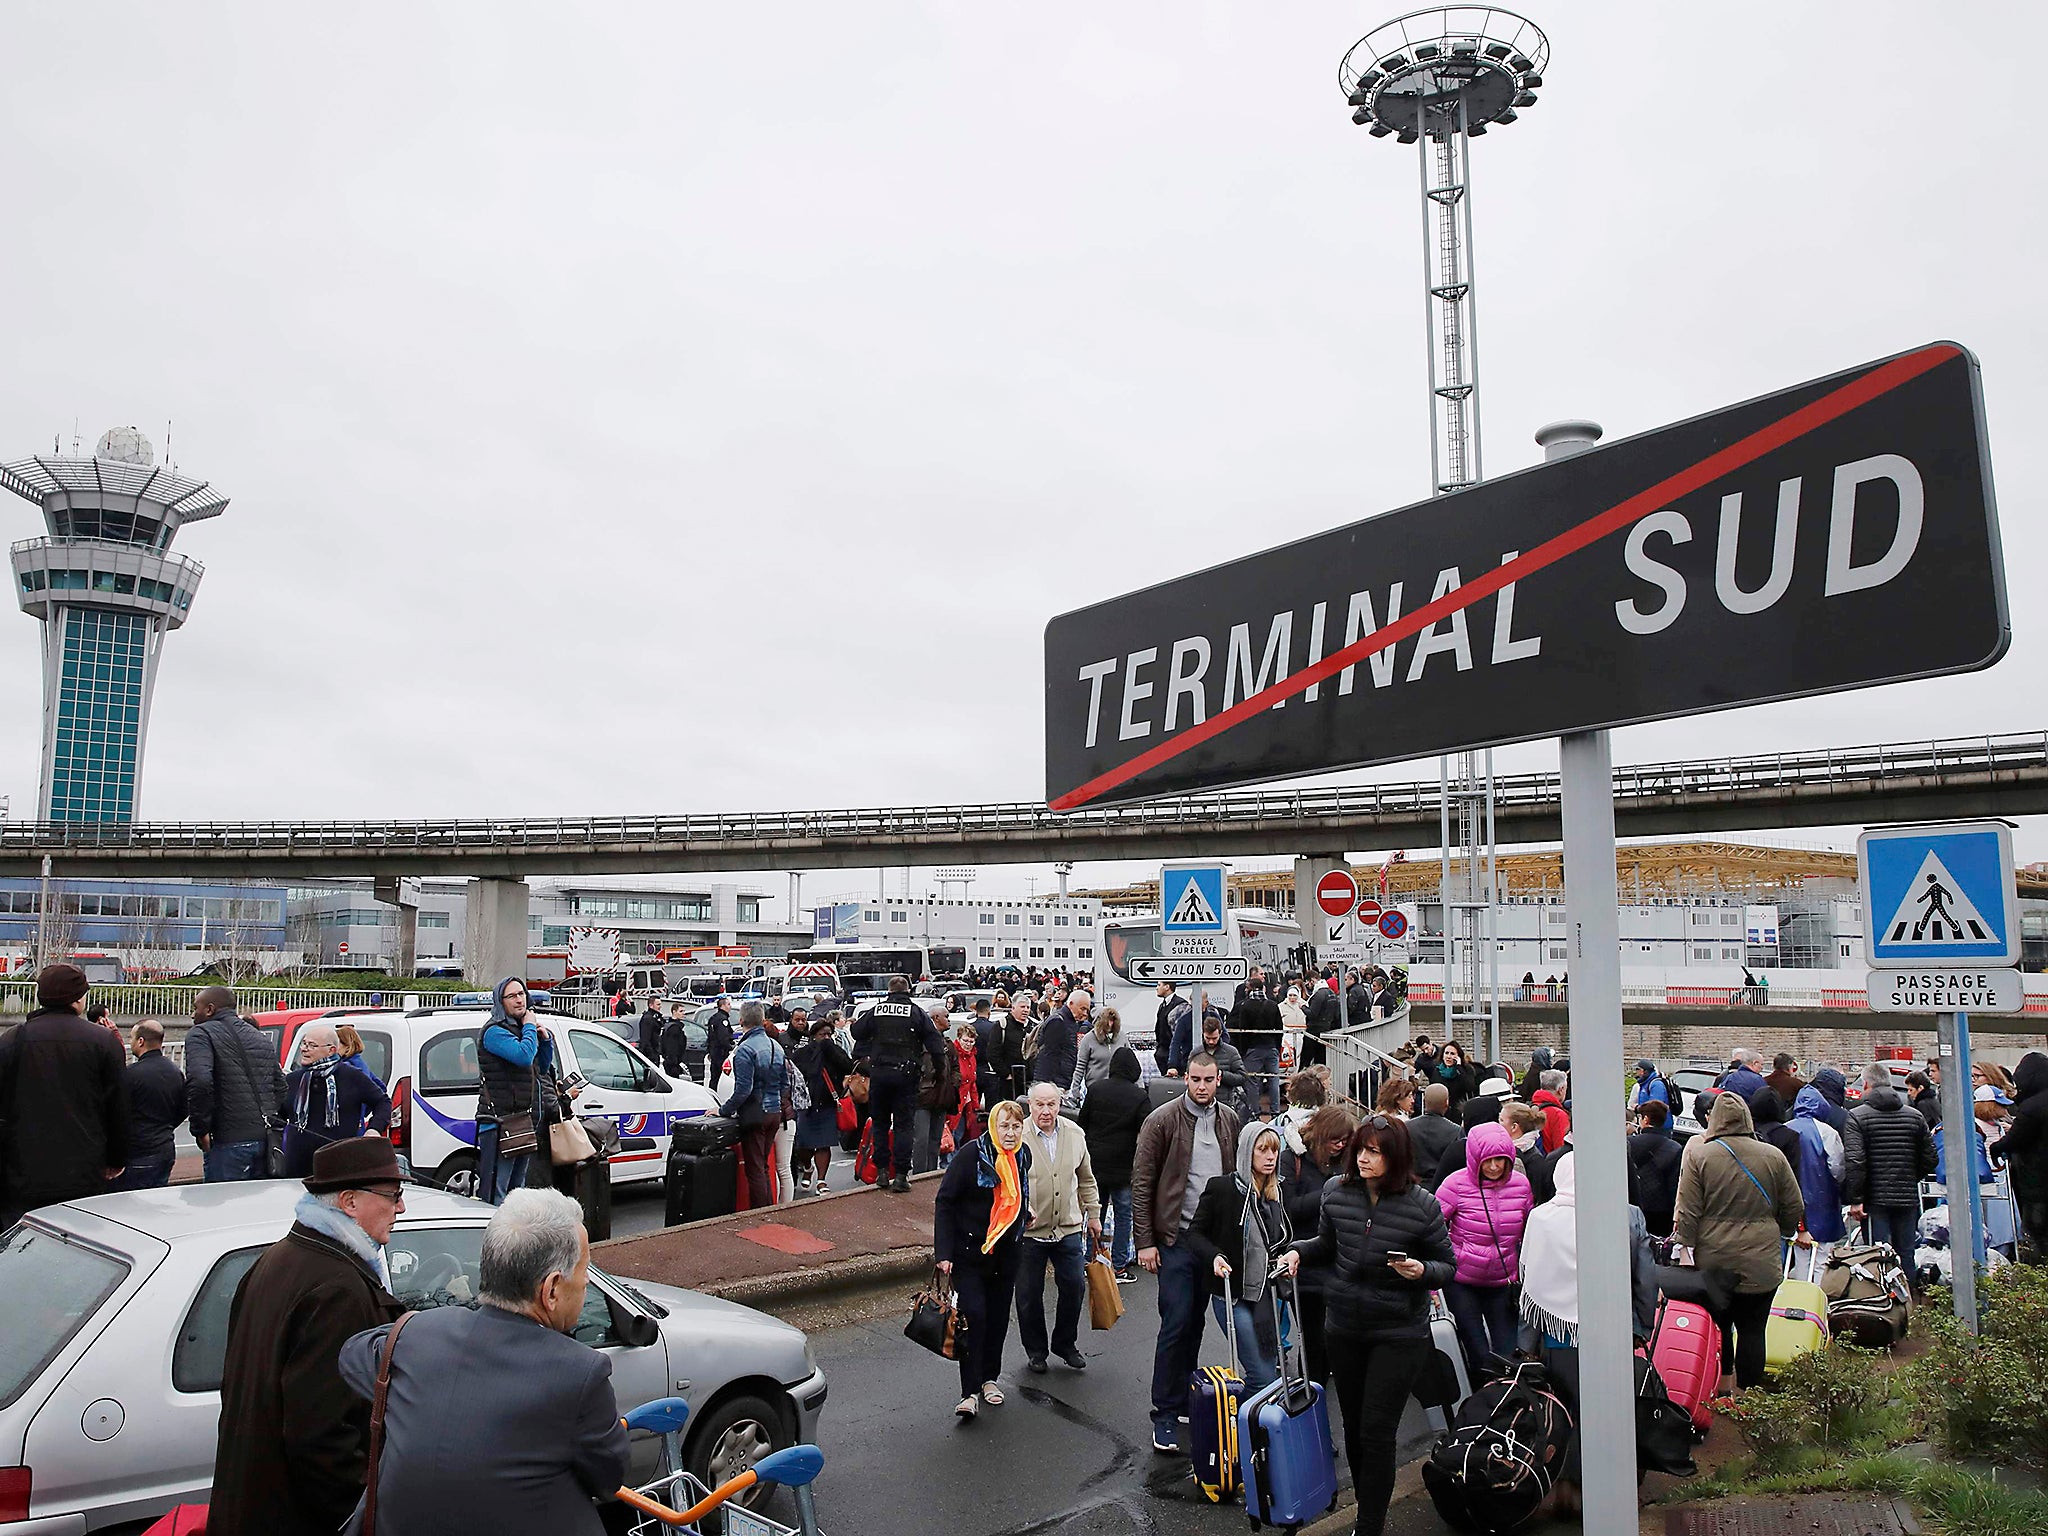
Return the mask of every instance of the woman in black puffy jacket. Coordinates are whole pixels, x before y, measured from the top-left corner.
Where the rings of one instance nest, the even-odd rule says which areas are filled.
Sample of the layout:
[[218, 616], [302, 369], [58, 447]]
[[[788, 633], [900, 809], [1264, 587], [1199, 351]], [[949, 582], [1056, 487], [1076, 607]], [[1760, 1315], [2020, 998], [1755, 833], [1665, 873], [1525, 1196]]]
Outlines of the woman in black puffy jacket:
[[1325, 1287], [1328, 1347], [1358, 1507], [1357, 1536], [1381, 1536], [1395, 1476], [1396, 1438], [1403, 1409], [1433, 1349], [1429, 1317], [1429, 1293], [1448, 1284], [1455, 1276], [1455, 1257], [1439, 1203], [1414, 1177], [1411, 1142], [1404, 1124], [1391, 1117], [1376, 1114], [1360, 1125], [1347, 1148], [1343, 1173], [1324, 1187], [1317, 1237], [1295, 1245], [1286, 1260], [1290, 1268], [1328, 1262], [1332, 1270]]

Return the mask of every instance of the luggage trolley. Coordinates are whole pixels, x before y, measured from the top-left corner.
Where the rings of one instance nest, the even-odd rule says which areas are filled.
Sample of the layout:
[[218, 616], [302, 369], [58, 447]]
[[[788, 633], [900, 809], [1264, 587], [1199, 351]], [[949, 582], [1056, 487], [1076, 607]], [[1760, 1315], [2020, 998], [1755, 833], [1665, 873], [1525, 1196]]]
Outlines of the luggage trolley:
[[[639, 1489], [620, 1488], [616, 1497], [638, 1513], [630, 1536], [665, 1536], [672, 1532], [701, 1536], [701, 1521], [722, 1510], [724, 1536], [820, 1536], [811, 1485], [824, 1467], [824, 1452], [814, 1445], [796, 1445], [774, 1452], [714, 1490], [707, 1487], [683, 1468], [680, 1436], [690, 1408], [684, 1398], [670, 1397], [643, 1404], [624, 1416], [625, 1427], [659, 1435], [664, 1446], [664, 1473]], [[731, 1500], [761, 1483], [790, 1487], [795, 1500], [799, 1524], [788, 1527]]]

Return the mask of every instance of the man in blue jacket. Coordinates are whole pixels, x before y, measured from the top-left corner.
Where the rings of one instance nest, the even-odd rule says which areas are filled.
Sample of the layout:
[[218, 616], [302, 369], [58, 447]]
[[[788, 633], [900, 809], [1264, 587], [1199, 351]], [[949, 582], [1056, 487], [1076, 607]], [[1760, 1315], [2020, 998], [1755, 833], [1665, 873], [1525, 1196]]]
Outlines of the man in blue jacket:
[[741, 1035], [732, 1052], [732, 1090], [720, 1112], [737, 1120], [741, 1130], [742, 1159], [748, 1184], [750, 1209], [773, 1204], [778, 1181], [773, 1169], [773, 1142], [781, 1124], [787, 1059], [781, 1047], [766, 1031], [763, 1004], [750, 1000], [740, 1010]]
[[481, 1035], [479, 1060], [481, 1081], [477, 1119], [478, 1197], [500, 1206], [512, 1189], [524, 1187], [537, 1140], [535, 1114], [538, 1076], [552, 1069], [554, 1042], [531, 1018], [526, 988], [520, 979], [508, 976], [495, 987], [491, 1017]]

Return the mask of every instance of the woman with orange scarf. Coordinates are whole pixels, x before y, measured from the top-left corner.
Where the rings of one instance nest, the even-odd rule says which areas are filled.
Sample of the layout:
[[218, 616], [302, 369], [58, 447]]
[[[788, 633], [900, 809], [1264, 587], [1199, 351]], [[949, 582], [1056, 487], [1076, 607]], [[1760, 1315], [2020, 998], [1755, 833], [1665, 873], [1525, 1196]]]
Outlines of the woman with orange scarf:
[[1022, 1145], [1025, 1115], [1015, 1101], [1003, 1100], [990, 1111], [988, 1132], [957, 1151], [946, 1169], [934, 1203], [936, 1261], [940, 1279], [957, 1291], [959, 1316], [966, 1332], [957, 1356], [963, 1397], [954, 1410], [961, 1423], [974, 1421], [982, 1405], [999, 1406], [1006, 1400], [998, 1384], [1020, 1257], [1020, 1242], [1029, 1211], [1030, 1150]]

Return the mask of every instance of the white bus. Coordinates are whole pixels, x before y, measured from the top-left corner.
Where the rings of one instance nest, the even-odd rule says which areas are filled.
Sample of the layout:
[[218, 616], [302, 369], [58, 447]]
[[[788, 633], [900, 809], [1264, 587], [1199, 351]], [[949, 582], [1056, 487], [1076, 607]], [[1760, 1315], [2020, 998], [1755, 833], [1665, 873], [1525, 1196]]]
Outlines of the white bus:
[[914, 984], [942, 977], [965, 975], [967, 950], [964, 945], [919, 945], [915, 944], [859, 945], [823, 945], [789, 951], [786, 965], [821, 965], [834, 967], [846, 995], [887, 990], [889, 976], [904, 975]]
[[[1103, 917], [1100, 926], [1100, 956], [1105, 963], [1096, 965], [1096, 1006], [1115, 1006], [1126, 1030], [1142, 1042], [1149, 1042], [1157, 1009], [1156, 983], [1131, 980], [1130, 960], [1161, 955], [1160, 917], [1149, 915], [1134, 917]], [[1229, 908], [1230, 952], [1264, 968], [1269, 974], [1288, 967], [1290, 953], [1303, 941], [1297, 920], [1259, 908]], [[1227, 1013], [1236, 983], [1221, 982], [1206, 984], [1214, 1002]], [[1183, 994], [1201, 989], [1201, 984], [1182, 985]]]

